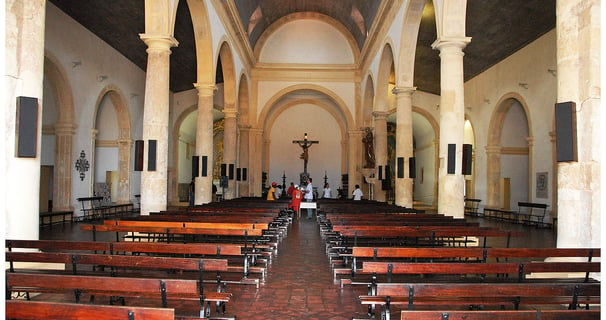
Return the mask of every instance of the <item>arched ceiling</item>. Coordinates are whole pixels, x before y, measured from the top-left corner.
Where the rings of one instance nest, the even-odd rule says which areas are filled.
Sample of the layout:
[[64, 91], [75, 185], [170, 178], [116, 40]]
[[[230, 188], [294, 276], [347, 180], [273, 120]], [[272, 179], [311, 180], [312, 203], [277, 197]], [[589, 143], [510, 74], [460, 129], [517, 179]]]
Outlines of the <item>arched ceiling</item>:
[[[469, 80], [515, 52], [555, 27], [555, 0], [467, 0], [467, 36], [472, 37], [472, 41], [464, 50], [464, 79]], [[259, 37], [266, 28], [281, 17], [296, 12], [317, 12], [330, 16], [343, 24], [355, 38], [361, 50], [372, 36], [369, 32], [377, 21], [380, 7], [395, 0], [220, 0], [225, 12], [246, 34], [247, 47], [253, 48]], [[147, 58], [146, 47], [138, 35], [145, 32], [144, 19], [144, 0], [49, 0], [56, 6], [124, 55], [143, 70], [146, 70]], [[179, 42], [179, 46], [171, 50], [170, 87], [173, 93], [191, 89], [196, 81], [195, 47], [190, 14], [185, 0], [180, 0], [175, 29], [175, 37]], [[418, 90], [440, 94], [440, 67], [439, 52], [431, 48], [431, 44], [436, 40], [435, 21], [432, 14], [426, 14], [421, 22], [416, 52], [414, 84]], [[217, 82], [223, 82], [220, 69], [217, 76]], [[427, 10], [432, 10], [431, 1], [427, 0]]]

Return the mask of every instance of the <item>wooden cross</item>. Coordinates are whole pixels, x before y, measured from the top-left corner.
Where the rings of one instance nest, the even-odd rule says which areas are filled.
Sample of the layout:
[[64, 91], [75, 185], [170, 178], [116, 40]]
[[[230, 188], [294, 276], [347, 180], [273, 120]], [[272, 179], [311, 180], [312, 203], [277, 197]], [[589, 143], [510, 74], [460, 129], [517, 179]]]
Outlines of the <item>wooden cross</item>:
[[308, 140], [307, 132], [306, 134], [305, 132], [304, 139], [305, 140], [293, 140], [292, 143], [297, 143], [303, 149], [303, 153], [302, 153], [299, 158], [304, 160], [304, 173], [307, 173], [308, 153], [308, 148], [313, 144], [317, 144], [320, 142], [318, 141]]

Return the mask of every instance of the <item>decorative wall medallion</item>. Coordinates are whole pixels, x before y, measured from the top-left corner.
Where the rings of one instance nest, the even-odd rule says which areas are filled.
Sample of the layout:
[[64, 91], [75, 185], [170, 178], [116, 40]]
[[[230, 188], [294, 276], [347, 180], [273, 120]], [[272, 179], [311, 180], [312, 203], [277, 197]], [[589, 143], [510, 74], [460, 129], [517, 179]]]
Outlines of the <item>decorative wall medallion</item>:
[[80, 154], [80, 158], [77, 159], [75, 165], [76, 170], [80, 172], [80, 177], [81, 181], [83, 181], [85, 177], [85, 172], [87, 172], [90, 166], [85, 154], [84, 150], [82, 150]]

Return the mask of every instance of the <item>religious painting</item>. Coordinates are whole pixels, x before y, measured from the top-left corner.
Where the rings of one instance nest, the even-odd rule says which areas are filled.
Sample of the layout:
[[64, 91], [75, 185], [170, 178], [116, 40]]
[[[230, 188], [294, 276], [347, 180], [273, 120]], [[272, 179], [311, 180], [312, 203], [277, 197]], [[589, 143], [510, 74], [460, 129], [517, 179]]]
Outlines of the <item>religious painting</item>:
[[539, 198], [548, 198], [548, 172], [540, 172], [536, 173], [536, 197]]

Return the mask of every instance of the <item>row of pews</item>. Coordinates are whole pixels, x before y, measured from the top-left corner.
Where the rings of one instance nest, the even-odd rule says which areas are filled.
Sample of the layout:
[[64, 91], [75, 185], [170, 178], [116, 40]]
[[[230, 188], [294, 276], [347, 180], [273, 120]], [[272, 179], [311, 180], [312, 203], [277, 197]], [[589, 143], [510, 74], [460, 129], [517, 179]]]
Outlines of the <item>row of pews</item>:
[[[227, 307], [232, 298], [228, 285], [259, 285], [265, 281], [269, 266], [278, 249], [278, 243], [285, 238], [292, 218], [292, 211], [283, 210], [283, 205], [264, 202], [253, 202], [248, 211], [244, 205], [224, 206], [207, 206], [152, 213], [148, 216], [118, 218], [80, 224], [80, 230], [90, 235], [90, 240], [82, 241], [50, 240], [25, 240], [9, 239], [5, 241], [6, 279], [6, 319], [235, 319], [236, 315], [230, 314]], [[115, 236], [115, 241], [101, 241]]]
[[[344, 289], [364, 288], [367, 293], [359, 295], [359, 302], [367, 307], [369, 319], [489, 319], [600, 319], [600, 283], [594, 276], [600, 272], [601, 248], [510, 248], [510, 238], [522, 236], [519, 232], [503, 231], [443, 215], [418, 212], [413, 209], [401, 208], [397, 211], [380, 203], [337, 203], [322, 203], [318, 220], [333, 274], [334, 282]], [[494, 238], [502, 238], [506, 241], [490, 241]], [[493, 244], [506, 243], [501, 247], [494, 247]]]

